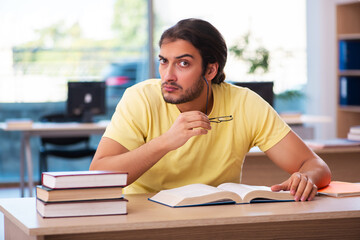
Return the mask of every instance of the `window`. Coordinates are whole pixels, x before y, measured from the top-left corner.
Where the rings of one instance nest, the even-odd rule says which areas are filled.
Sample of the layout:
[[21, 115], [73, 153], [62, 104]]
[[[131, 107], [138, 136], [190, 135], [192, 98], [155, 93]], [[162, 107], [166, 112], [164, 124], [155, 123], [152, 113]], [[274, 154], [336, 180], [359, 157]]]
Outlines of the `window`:
[[[108, 113], [104, 118], [109, 119], [126, 86], [146, 78], [147, 72], [147, 0], [65, 0], [59, 1], [37, 0], [0, 1], [0, 121], [10, 118], [17, 118], [26, 117], [37, 121], [42, 115], [65, 111], [65, 102], [67, 95], [67, 80], [105, 80], [108, 85], [107, 97]], [[0, 132], [0, 182], [12, 182], [19, 181], [20, 134], [12, 132]], [[49, 166], [49, 170], [84, 170], [88, 168], [89, 159], [79, 162], [75, 161], [70, 163], [55, 160], [54, 165]], [[32, 138], [31, 143], [34, 165], [34, 176], [37, 176], [39, 139]], [[92, 145], [96, 146], [100, 139], [100, 135], [91, 139]]]
[[[1, 1], [0, 6], [0, 29], [2, 37], [0, 41], [0, 87], [0, 102], [51, 102], [64, 101], [66, 97], [66, 84], [68, 80], [105, 80], [110, 77], [109, 88], [116, 88], [134, 79], [128, 79], [130, 76], [119, 76], [115, 74], [124, 74], [124, 68], [128, 71], [137, 71], [135, 78], [146, 76], [147, 56], [147, 0], [79, 0], [75, 1], [69, 0], [58, 1], [36, 0], [30, 1], [21, 0]], [[137, 64], [131, 66], [137, 70], [135, 70], [123, 65], [130, 61]]]

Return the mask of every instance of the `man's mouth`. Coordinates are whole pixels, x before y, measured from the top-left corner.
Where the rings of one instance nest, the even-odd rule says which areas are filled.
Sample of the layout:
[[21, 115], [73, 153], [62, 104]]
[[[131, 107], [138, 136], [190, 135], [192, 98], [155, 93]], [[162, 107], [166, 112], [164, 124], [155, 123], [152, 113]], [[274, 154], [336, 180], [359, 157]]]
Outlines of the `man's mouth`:
[[181, 87], [174, 84], [164, 83], [162, 85], [162, 89], [167, 92], [174, 92], [180, 89], [181, 89]]

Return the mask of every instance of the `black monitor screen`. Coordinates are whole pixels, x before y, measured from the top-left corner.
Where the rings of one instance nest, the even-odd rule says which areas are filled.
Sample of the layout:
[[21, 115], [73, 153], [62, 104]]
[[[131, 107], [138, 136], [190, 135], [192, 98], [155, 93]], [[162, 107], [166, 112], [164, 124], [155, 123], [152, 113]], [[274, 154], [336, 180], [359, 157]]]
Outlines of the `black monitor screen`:
[[272, 106], [273, 106], [274, 98], [273, 86], [273, 82], [235, 82], [232, 84], [239, 86], [248, 88], [253, 91], [257, 93], [259, 95]]
[[68, 82], [68, 89], [67, 110], [67, 114], [71, 117], [78, 117], [84, 122], [92, 122], [92, 117], [95, 115], [101, 115], [106, 113], [106, 87], [105, 82], [95, 81], [88, 81], [84, 82]]

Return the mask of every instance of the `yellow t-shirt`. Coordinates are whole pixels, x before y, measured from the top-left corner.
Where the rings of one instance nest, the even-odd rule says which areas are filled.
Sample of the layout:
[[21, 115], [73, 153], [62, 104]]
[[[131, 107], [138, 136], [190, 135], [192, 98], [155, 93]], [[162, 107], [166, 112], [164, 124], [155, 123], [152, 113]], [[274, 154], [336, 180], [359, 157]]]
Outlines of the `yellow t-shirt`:
[[[241, 171], [245, 155], [253, 146], [258, 146], [262, 151], [266, 151], [277, 143], [289, 132], [290, 128], [278, 115], [271, 106], [256, 94], [248, 89], [225, 83], [211, 85], [215, 102], [208, 118], [229, 115], [233, 116], [233, 121], [218, 123], [211, 123], [212, 129], [205, 135], [193, 137], [181, 147], [168, 153], [132, 184], [125, 188], [125, 193], [134, 193], [157, 192], [163, 189], [173, 188], [194, 183], [202, 183], [215, 186], [225, 182], [240, 182], [241, 176]], [[159, 79], [152, 79], [140, 83], [127, 89], [118, 105], [110, 123], [103, 135], [118, 142], [129, 150], [133, 150], [166, 132], [172, 125], [180, 113], [176, 105], [167, 103], [163, 99], [161, 91], [161, 83]]]

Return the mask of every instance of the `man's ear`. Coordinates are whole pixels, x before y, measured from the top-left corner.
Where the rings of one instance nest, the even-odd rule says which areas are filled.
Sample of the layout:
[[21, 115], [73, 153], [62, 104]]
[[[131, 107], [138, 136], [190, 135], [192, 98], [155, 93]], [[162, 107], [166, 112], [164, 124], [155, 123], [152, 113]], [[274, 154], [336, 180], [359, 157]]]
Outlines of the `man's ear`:
[[217, 75], [218, 69], [218, 64], [217, 62], [215, 63], [208, 64], [205, 74], [205, 76], [208, 81], [212, 81], [215, 76]]

